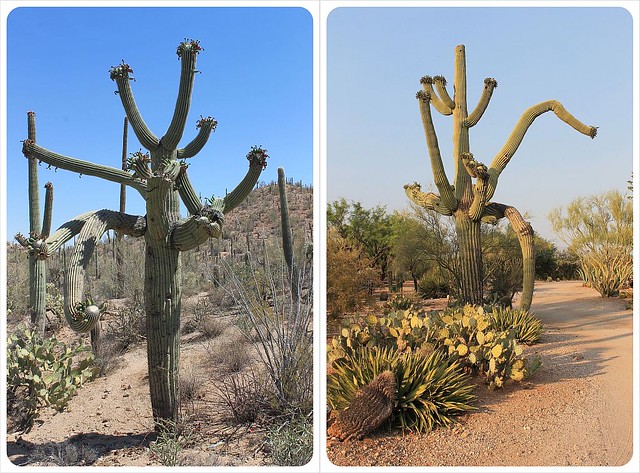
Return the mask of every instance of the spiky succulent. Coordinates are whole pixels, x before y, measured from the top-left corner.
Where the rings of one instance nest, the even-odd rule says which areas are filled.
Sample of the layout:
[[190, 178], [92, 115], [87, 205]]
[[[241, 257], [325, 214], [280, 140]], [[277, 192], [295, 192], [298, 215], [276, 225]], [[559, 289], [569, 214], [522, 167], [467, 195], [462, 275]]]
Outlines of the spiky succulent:
[[333, 409], [344, 409], [351, 403], [358, 389], [368, 384], [383, 371], [390, 370], [395, 374], [397, 382], [396, 402], [392, 415], [392, 424], [402, 429], [423, 432], [430, 430], [437, 426], [446, 426], [454, 422], [456, 416], [475, 409], [474, 403], [473, 385], [469, 384], [467, 377], [458, 363], [448, 361], [446, 356], [436, 351], [427, 357], [418, 352], [400, 353], [393, 349], [376, 347], [371, 348], [361, 347], [350, 351], [346, 356], [334, 361], [327, 382], [327, 400]]
[[516, 332], [516, 339], [522, 343], [532, 344], [538, 341], [544, 330], [541, 321], [530, 312], [526, 310], [520, 310], [505, 308], [494, 308], [490, 317], [493, 325], [497, 331], [507, 330], [513, 328]]

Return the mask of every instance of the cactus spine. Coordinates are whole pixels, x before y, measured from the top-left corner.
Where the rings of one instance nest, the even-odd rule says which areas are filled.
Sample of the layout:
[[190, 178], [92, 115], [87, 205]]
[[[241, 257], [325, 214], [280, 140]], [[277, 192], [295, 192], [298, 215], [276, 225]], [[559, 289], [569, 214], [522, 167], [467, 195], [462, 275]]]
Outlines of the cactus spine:
[[[62, 225], [43, 245], [40, 257], [44, 258], [77, 234], [78, 242], [71, 260], [66, 283], [65, 312], [72, 328], [82, 331], [92, 330], [99, 318], [101, 310], [90, 298], [84, 298], [82, 280], [86, 266], [97, 241], [108, 229], [133, 236], [145, 236], [145, 303], [147, 327], [147, 352], [151, 401], [156, 428], [177, 421], [178, 407], [179, 337], [181, 298], [181, 252], [195, 248], [210, 238], [220, 236], [225, 215], [242, 202], [253, 188], [266, 164], [267, 154], [262, 148], [253, 147], [247, 155], [249, 170], [241, 182], [223, 198], [211, 198], [203, 205], [188, 177], [186, 159], [199, 154], [217, 123], [211, 116], [197, 121], [198, 135], [182, 149], [177, 146], [183, 134], [190, 107], [197, 55], [202, 50], [198, 41], [187, 40], [178, 45], [177, 54], [181, 62], [181, 70], [178, 96], [172, 120], [166, 133], [160, 139], [150, 131], [140, 114], [130, 87], [132, 69], [125, 62], [110, 69], [110, 76], [117, 84], [119, 96], [134, 133], [147, 152], [134, 153], [128, 161], [126, 170], [97, 164], [62, 155], [43, 148], [30, 139], [23, 142], [23, 153], [29, 158], [71, 171], [104, 179], [131, 187], [139, 192], [146, 202], [146, 216], [142, 217], [108, 210], [93, 211], [81, 215]], [[185, 220], [180, 217], [180, 198], [191, 214]]]
[[[454, 218], [459, 247], [460, 278], [462, 302], [476, 304], [483, 303], [481, 237], [480, 222], [497, 223], [499, 218], [507, 217], [517, 233], [523, 254], [523, 288], [521, 308], [528, 309], [531, 304], [535, 273], [534, 262], [533, 231], [515, 208], [490, 201], [493, 196], [500, 175], [519, 147], [529, 127], [538, 116], [552, 110], [557, 117], [579, 132], [592, 138], [596, 136], [597, 128], [583, 124], [564, 109], [558, 101], [551, 100], [532, 106], [524, 112], [502, 149], [496, 154], [489, 167], [477, 161], [470, 151], [469, 130], [477, 124], [487, 108], [497, 83], [493, 78], [486, 78], [479, 102], [469, 115], [467, 108], [466, 59], [464, 44], [455, 47], [454, 94], [452, 99], [446, 90], [446, 79], [442, 76], [431, 77], [426, 76], [421, 79], [423, 89], [416, 94], [418, 101], [435, 184], [440, 194], [422, 192], [418, 183], [404, 185], [407, 196], [418, 205]], [[452, 185], [444, 169], [431, 113], [431, 106], [442, 115], [453, 115], [453, 135], [454, 179]]]

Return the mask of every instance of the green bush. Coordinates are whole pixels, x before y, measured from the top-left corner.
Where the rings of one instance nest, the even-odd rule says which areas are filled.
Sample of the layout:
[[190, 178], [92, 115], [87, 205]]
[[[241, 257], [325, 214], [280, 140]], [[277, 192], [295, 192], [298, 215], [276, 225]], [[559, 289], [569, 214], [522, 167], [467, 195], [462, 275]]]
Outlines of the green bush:
[[97, 375], [97, 370], [93, 365], [93, 357], [91, 347], [79, 341], [76, 346], [70, 347], [53, 336], [44, 339], [30, 328], [25, 328], [17, 334], [9, 336], [7, 342], [7, 397], [9, 405], [19, 406], [20, 418], [16, 427], [26, 431], [30, 430], [42, 407], [50, 406], [61, 412], [64, 409], [77, 390], [85, 381], [89, 381]]
[[267, 440], [270, 450], [270, 455], [275, 465], [284, 466], [303, 466], [310, 462], [313, 454], [313, 423], [308, 419], [299, 415], [279, 425], [271, 427], [267, 435]]
[[498, 330], [506, 330], [512, 328], [516, 330], [516, 339], [521, 342], [527, 344], [532, 344], [538, 341], [544, 330], [541, 321], [528, 311], [524, 310], [520, 310], [503, 308], [494, 308], [491, 317], [492, 325]]
[[523, 347], [517, 343], [517, 331], [515, 327], [496, 327], [491, 317], [481, 308], [468, 305], [462, 308], [448, 309], [443, 312], [431, 314], [417, 312], [412, 310], [393, 312], [381, 317], [373, 315], [350, 319], [348, 325], [342, 329], [340, 336], [334, 338], [328, 348], [328, 359], [330, 363], [347, 355], [350, 351], [361, 347], [372, 348], [377, 346], [390, 348], [401, 353], [418, 352], [425, 356], [435, 351], [441, 351], [453, 361], [457, 361], [470, 371], [483, 374], [490, 388], [501, 387], [508, 378], [519, 381], [531, 375], [539, 366], [539, 360], [528, 361], [523, 355]]
[[449, 281], [440, 275], [435, 275], [429, 273], [420, 278], [418, 282], [418, 292], [424, 299], [434, 299], [447, 297], [450, 293]]
[[438, 426], [452, 425], [456, 416], [475, 409], [472, 405], [476, 397], [472, 392], [474, 386], [468, 382], [468, 376], [463, 373], [461, 364], [449, 359], [441, 352], [434, 352], [427, 356], [417, 352], [401, 353], [390, 347], [359, 347], [347, 351], [344, 356], [333, 361], [327, 383], [327, 399], [330, 406], [335, 409], [344, 409], [350, 405], [358, 389], [366, 385], [385, 370], [390, 370], [395, 374], [398, 385], [396, 396], [396, 405], [392, 413], [391, 423], [400, 429], [424, 432]]

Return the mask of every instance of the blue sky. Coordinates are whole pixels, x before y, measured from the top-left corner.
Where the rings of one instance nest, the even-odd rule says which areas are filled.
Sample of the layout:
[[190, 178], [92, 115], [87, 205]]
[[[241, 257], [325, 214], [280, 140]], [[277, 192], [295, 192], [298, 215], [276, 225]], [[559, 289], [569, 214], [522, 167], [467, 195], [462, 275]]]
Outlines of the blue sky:
[[[343, 197], [368, 206], [385, 205], [389, 211], [409, 207], [402, 185], [418, 180], [426, 189], [433, 179], [415, 93], [421, 88], [419, 81], [423, 75], [445, 75], [452, 95], [454, 47], [464, 43], [467, 61], [467, 93], [469, 109], [473, 110], [481, 94], [484, 78], [493, 77], [499, 82], [487, 111], [470, 133], [471, 151], [477, 160], [489, 164], [506, 140], [521, 114], [530, 106], [549, 99], [559, 100], [568, 111], [586, 124], [600, 127], [594, 141], [572, 129], [549, 112], [537, 118], [519, 149], [502, 174], [493, 200], [509, 204], [528, 214], [535, 230], [542, 236], [558, 242], [546, 217], [551, 209], [568, 204], [574, 198], [615, 189], [625, 191], [632, 172], [633, 120], [632, 93], [632, 16], [622, 8], [518, 8], [338, 8], [329, 14], [327, 29], [327, 202]], [[435, 125], [448, 177], [453, 179], [452, 140], [452, 120], [434, 112]]]
[[[9, 13], [7, 33], [7, 146], [2, 153], [7, 165], [7, 238], [11, 240], [16, 232], [28, 233], [27, 163], [22, 155], [20, 141], [26, 138], [27, 110], [36, 111], [37, 144], [61, 154], [120, 168], [124, 112], [113, 81], [109, 77], [109, 68], [124, 60], [134, 69], [132, 89], [142, 115], [151, 130], [162, 137], [171, 120], [177, 95], [180, 67], [175, 48], [186, 38], [198, 39], [204, 51], [199, 54], [191, 110], [181, 147], [197, 135], [196, 122], [200, 116], [214, 116], [219, 126], [201, 153], [190, 160], [189, 174], [195, 188], [203, 196], [222, 195], [236, 186], [248, 170], [246, 155], [252, 145], [263, 145], [271, 156], [260, 180], [268, 182], [277, 180], [277, 167], [284, 166], [287, 177], [308, 184], [313, 182], [313, 19], [305, 9], [297, 8], [18, 8]], [[41, 187], [49, 180], [54, 184], [53, 228], [86, 211], [101, 208], [118, 209], [119, 185], [61, 170], [49, 170], [42, 164], [39, 176]], [[144, 214], [144, 202], [137, 192], [128, 189], [127, 213]], [[128, 153], [139, 151], [140, 145], [130, 128]]]

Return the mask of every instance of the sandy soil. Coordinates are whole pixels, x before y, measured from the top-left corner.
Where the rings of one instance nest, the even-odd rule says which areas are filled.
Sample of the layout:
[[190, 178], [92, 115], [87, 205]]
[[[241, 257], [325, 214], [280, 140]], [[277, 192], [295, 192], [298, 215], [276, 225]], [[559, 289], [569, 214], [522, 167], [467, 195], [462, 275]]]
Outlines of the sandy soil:
[[532, 309], [543, 322], [546, 330], [539, 343], [525, 349], [528, 355], [540, 354], [544, 366], [527, 382], [510, 384], [503, 390], [489, 391], [480, 384], [475, 391], [479, 397], [479, 410], [461, 418], [456, 428], [446, 429], [442, 428], [422, 435], [383, 431], [363, 440], [340, 443], [334, 440], [327, 440], [327, 456], [335, 465], [390, 466], [619, 466], [629, 463], [633, 451], [632, 422], [632, 331], [633, 313], [622, 299], [601, 299], [595, 290], [583, 287], [580, 282], [537, 283]]
[[[163, 464], [149, 447], [157, 440], [153, 427], [147, 371], [146, 344], [144, 340], [113, 362], [118, 366], [106, 375], [84, 385], [71, 400], [67, 409], [59, 413], [49, 409], [43, 410], [37, 425], [28, 433], [7, 435], [7, 454], [11, 462], [17, 465], [39, 466], [66, 465], [121, 466], [162, 466]], [[222, 415], [215, 402], [219, 394], [212, 388], [215, 383], [207, 356], [213, 344], [223, 342], [234, 328], [228, 326], [221, 336], [214, 339], [203, 340], [194, 333], [181, 337], [181, 360], [182, 372], [196, 372], [199, 387], [197, 398], [181, 408], [190, 430], [186, 436], [192, 441], [185, 442], [177, 458], [178, 464], [184, 466], [248, 466], [269, 464], [270, 460], [263, 450], [266, 430], [257, 424], [236, 426]], [[58, 338], [64, 340], [66, 331], [74, 337], [66, 327]]]

